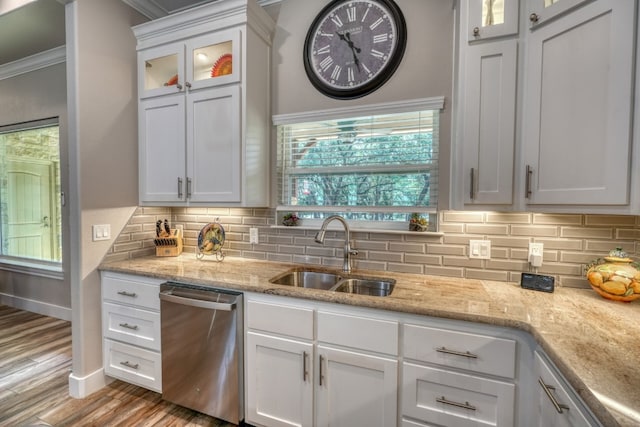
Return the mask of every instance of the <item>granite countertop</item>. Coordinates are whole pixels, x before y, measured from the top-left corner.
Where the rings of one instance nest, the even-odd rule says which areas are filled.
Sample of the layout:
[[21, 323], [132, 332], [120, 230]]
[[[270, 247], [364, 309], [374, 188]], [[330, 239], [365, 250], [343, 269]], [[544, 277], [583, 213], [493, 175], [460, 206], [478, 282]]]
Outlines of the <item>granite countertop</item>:
[[222, 262], [207, 258], [200, 261], [192, 254], [184, 254], [178, 257], [146, 257], [123, 261], [114, 261], [101, 264], [100, 270], [135, 274], [170, 280], [186, 281], [203, 285], [223, 286], [230, 289], [271, 294], [468, 321], [516, 328], [530, 333], [564, 375], [569, 382], [605, 426], [640, 426], [640, 301], [625, 303], [606, 300], [591, 290], [557, 287], [554, 294], [521, 289], [519, 284], [432, 276], [359, 270], [353, 273], [395, 278], [397, 282], [392, 294], [385, 298], [355, 295], [271, 284], [267, 280], [299, 265], [228, 257]]

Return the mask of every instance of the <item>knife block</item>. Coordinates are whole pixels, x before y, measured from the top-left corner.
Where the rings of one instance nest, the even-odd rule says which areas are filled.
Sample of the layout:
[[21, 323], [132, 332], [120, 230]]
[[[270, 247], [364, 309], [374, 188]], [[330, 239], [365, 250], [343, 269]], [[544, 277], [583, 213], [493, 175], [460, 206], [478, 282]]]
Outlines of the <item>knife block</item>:
[[183, 250], [183, 237], [180, 229], [171, 229], [171, 235], [164, 237], [158, 237], [154, 239], [154, 243], [156, 247], [156, 256], [161, 257], [173, 257], [177, 256], [181, 254]]

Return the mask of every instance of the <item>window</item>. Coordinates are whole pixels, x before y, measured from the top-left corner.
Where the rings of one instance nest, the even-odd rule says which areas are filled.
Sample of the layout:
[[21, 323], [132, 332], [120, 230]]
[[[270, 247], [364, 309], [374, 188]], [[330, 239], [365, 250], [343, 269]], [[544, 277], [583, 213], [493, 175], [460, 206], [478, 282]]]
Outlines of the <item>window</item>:
[[51, 266], [60, 266], [62, 259], [62, 235], [61, 200], [59, 126], [56, 118], [10, 126], [0, 127], [0, 213], [1, 221], [0, 234], [1, 240], [0, 255], [4, 263], [20, 263], [35, 264], [40, 267]]
[[278, 136], [278, 167], [280, 203], [277, 209], [280, 213], [296, 212], [302, 220], [320, 220], [332, 214], [340, 214], [351, 221], [384, 222], [384, 228], [397, 228], [393, 225], [405, 226], [411, 212], [434, 213], [437, 208], [439, 111], [443, 104], [441, 98], [404, 103], [400, 106], [378, 106], [307, 114], [303, 117], [283, 116], [274, 117]]

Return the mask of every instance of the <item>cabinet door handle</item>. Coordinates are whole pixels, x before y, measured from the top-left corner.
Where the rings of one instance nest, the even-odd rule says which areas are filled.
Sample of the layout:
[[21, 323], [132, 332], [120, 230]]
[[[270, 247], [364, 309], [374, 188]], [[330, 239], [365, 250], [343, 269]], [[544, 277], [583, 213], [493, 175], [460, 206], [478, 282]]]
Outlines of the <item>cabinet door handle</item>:
[[536, 24], [539, 20], [539, 15], [534, 12], [529, 15], [529, 19], [532, 24]]
[[130, 297], [135, 297], [138, 295], [135, 292], [119, 291], [116, 293], [119, 295]]
[[134, 330], [138, 330], [138, 326], [136, 325], [131, 325], [127, 323], [120, 323], [119, 326], [123, 328]]
[[533, 173], [533, 169], [528, 165], [526, 166], [525, 187], [525, 198], [529, 199], [532, 193], [531, 188], [531, 178]]
[[183, 195], [182, 188], [183, 181], [181, 177], [179, 177], [177, 178], [178, 188], [178, 198], [181, 199]]
[[480, 35], [480, 31], [479, 27], [474, 27], [473, 30], [473, 36], [478, 37]]
[[187, 177], [187, 199], [190, 199], [192, 194], [191, 190], [192, 186], [192, 182], [191, 178]]
[[474, 411], [478, 408], [468, 403], [470, 402], [461, 403], [449, 400], [444, 397], [446, 396], [443, 396], [439, 398], [436, 398], [436, 402], [457, 407]]
[[177, 90], [181, 91], [183, 88], [183, 86], [181, 84], [177, 83], [176, 82], [176, 86]]
[[306, 351], [304, 351], [302, 355], [303, 361], [303, 382], [306, 382], [307, 380], [308, 375], [307, 364], [307, 359], [308, 355]]
[[192, 85], [191, 84], [190, 82], [185, 82], [185, 86], [190, 89]]
[[139, 364], [132, 364], [128, 361], [122, 361], [124, 362], [120, 362], [120, 364], [126, 367], [137, 370], [139, 368]]
[[475, 188], [475, 172], [474, 168], [471, 168], [470, 173], [470, 199], [473, 200], [474, 198]]
[[448, 349], [447, 348], [443, 346], [444, 347], [436, 348], [436, 352], [442, 353], [459, 356], [473, 359], [477, 359], [479, 357], [475, 354], [471, 353], [468, 351], [464, 352]]
[[544, 383], [543, 379], [540, 376], [538, 381], [558, 413], [563, 414], [563, 409], [567, 410], [571, 409], [567, 405], [559, 403], [551, 391], [555, 390], [555, 387]]
[[324, 373], [323, 372], [323, 361], [324, 359], [322, 355], [320, 355], [319, 358], [319, 385], [322, 386], [323, 384]]

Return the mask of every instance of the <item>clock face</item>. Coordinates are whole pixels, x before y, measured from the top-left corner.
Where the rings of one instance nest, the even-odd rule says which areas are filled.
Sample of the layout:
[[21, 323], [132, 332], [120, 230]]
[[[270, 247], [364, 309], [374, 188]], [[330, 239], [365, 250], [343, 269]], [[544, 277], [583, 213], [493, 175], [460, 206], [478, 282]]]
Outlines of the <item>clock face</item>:
[[401, 61], [406, 46], [406, 25], [401, 11], [392, 0], [334, 0], [321, 11], [314, 21], [306, 37], [304, 57], [305, 69], [310, 80], [317, 89], [331, 97], [346, 99], [361, 97], [377, 89], [389, 79]]

